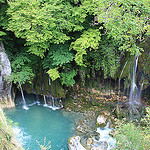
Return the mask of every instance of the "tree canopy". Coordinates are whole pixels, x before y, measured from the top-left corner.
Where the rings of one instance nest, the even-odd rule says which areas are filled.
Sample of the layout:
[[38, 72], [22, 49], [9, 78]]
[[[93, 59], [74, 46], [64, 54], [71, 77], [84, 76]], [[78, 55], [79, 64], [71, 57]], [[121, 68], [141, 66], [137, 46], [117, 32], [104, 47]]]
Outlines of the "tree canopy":
[[147, 39], [150, 33], [149, 16], [150, 18], [150, 4], [149, 0], [91, 0], [21, 0], [0, 0], [0, 38], [4, 43], [10, 58], [13, 72], [12, 77], [13, 82], [22, 82], [20, 83], [30, 82], [34, 78], [39, 68], [44, 68], [52, 80], [60, 79], [61, 83], [69, 86], [75, 83], [74, 77], [80, 73], [85, 77], [92, 76], [91, 72], [102, 72], [104, 78], [110, 77], [114, 77], [119, 66], [121, 57], [128, 52], [133, 55], [142, 53], [143, 49], [140, 47], [140, 43]]

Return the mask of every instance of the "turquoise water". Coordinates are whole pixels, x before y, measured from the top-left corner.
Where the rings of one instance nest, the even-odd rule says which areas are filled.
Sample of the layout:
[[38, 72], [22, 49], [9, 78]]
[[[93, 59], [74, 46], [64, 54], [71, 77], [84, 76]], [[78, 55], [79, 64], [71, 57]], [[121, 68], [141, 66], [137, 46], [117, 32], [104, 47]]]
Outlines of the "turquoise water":
[[66, 112], [63, 110], [56, 110], [54, 111], [49, 108], [43, 107], [43, 105], [38, 99], [38, 103], [36, 100], [36, 97], [32, 95], [24, 97], [26, 98], [27, 105], [29, 108], [29, 110], [26, 110], [22, 109], [22, 100], [20, 96], [16, 98], [16, 108], [5, 110], [5, 114], [8, 115], [6, 116], [15, 122], [17, 122], [19, 127], [14, 127], [14, 131], [25, 149], [34, 150], [40, 150], [40, 148], [36, 140], [41, 144], [44, 145], [44, 138], [46, 138], [46, 145], [50, 140], [51, 142], [51, 149], [54, 150], [68, 150], [68, 148], [67, 144], [68, 140], [75, 132], [75, 118], [77, 118], [76, 114], [71, 114], [73, 113]]

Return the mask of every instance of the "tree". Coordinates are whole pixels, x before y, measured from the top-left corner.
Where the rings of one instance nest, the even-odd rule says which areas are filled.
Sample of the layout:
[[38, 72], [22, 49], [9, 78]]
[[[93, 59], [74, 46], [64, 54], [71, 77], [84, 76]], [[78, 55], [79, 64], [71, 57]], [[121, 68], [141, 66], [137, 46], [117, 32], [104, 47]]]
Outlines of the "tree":
[[149, 0], [113, 0], [115, 1], [109, 0], [95, 0], [95, 3], [97, 3], [97, 9], [95, 9], [95, 14], [97, 17], [97, 21], [101, 23], [103, 22], [106, 29], [105, 32], [114, 39], [117, 43], [120, 51], [128, 51], [132, 54], [136, 54], [139, 55], [143, 50], [139, 45], [140, 42], [145, 41], [145, 40], [150, 34], [149, 15], [150, 17], [150, 5]]
[[[120, 64], [120, 59], [127, 51], [133, 54], [139, 55], [143, 50], [139, 43], [147, 38], [149, 34], [149, 20], [150, 12], [149, 7], [150, 5], [148, 0], [137, 0], [139, 1], [131, 0], [117, 0], [113, 1], [109, 0], [80, 0], [82, 1], [74, 0], [55, 0], [57, 1], [49, 0], [22, 0], [24, 1], [16, 0], [14, 1], [10, 0], [8, 1], [9, 7], [7, 11], [7, 16], [9, 16], [8, 27], [6, 25], [7, 30], [14, 32], [15, 36], [20, 39], [24, 39], [24, 45], [26, 48], [25, 52], [27, 57], [35, 55], [39, 57], [38, 59], [42, 64], [37, 63], [48, 73], [52, 80], [60, 79], [62, 83], [68, 86], [75, 84], [74, 77], [82, 68], [82, 76], [90, 76], [91, 71], [87, 71], [87, 69], [96, 72], [103, 72], [105, 78], [114, 76]], [[34, 65], [30, 65], [29, 73], [34, 72]], [[17, 52], [15, 52], [15, 56], [19, 56]], [[35, 64], [38, 62], [35, 58], [34, 60]], [[29, 66], [26, 63], [22, 66]], [[66, 78], [67, 76], [71, 78]]]

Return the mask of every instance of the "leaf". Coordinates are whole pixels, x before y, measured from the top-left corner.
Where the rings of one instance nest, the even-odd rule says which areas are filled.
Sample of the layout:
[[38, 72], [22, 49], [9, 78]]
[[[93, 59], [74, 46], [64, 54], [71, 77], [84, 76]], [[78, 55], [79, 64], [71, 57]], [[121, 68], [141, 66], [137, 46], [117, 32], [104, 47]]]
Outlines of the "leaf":
[[0, 31], [0, 32], [0, 36], [8, 35], [4, 32], [2, 31]]
[[55, 68], [53, 69], [49, 69], [47, 72], [50, 77], [52, 80], [53, 81], [57, 79], [57, 78], [61, 78], [60, 77], [58, 70], [57, 69], [59, 68]]

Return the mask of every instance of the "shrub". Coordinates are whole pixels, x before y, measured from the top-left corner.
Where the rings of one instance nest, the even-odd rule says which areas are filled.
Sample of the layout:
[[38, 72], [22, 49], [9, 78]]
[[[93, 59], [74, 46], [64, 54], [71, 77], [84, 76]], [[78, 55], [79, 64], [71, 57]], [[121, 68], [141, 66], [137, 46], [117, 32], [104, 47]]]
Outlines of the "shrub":
[[150, 142], [149, 144], [150, 138], [150, 108], [147, 108], [146, 111], [147, 113], [144, 119], [141, 119], [141, 124], [138, 126], [136, 126], [134, 122], [123, 122], [119, 124], [116, 128], [116, 130], [115, 137], [117, 142], [116, 143], [116, 148], [114, 149], [121, 150], [129, 149], [132, 150], [146, 150], [150, 149]]

